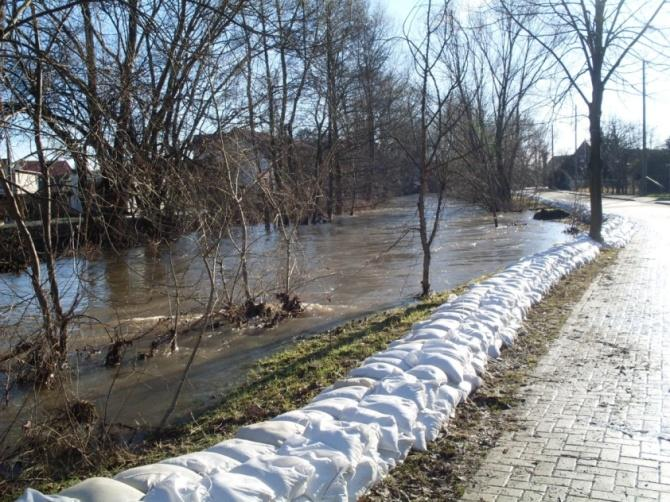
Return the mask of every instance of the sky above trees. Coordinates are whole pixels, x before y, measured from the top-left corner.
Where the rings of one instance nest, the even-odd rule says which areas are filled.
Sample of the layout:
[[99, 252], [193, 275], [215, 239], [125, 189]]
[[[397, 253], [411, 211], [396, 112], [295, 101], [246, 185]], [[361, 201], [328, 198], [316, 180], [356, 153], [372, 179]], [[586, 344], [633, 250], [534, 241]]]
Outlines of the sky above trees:
[[[663, 147], [665, 141], [670, 135], [670, 87], [666, 84], [670, 78], [670, 64], [667, 59], [663, 60], [653, 47], [646, 50], [648, 55], [647, 72], [647, 113], [648, 147]], [[623, 68], [627, 83], [614, 83], [609, 86], [604, 98], [603, 121], [617, 119], [642, 128], [642, 62], [632, 58]], [[588, 139], [589, 131], [588, 110], [580, 100], [568, 97], [559, 108], [552, 110], [550, 106], [541, 106], [542, 121], [548, 124], [554, 123], [554, 151], [556, 155], [570, 153], [574, 150], [575, 134], [575, 105], [577, 109], [577, 144]], [[391, 36], [401, 36], [403, 22], [415, 9], [423, 4], [423, 0], [376, 0], [379, 6], [393, 21], [395, 32]], [[670, 5], [666, 5], [665, 11], [661, 13], [655, 25], [658, 31], [670, 33]], [[461, 12], [465, 13], [487, 4], [481, 0], [460, 0]], [[550, 127], [548, 127], [547, 143], [551, 144]], [[666, 48], [670, 46], [670, 40], [666, 37]], [[637, 0], [630, 3], [643, 3]]]

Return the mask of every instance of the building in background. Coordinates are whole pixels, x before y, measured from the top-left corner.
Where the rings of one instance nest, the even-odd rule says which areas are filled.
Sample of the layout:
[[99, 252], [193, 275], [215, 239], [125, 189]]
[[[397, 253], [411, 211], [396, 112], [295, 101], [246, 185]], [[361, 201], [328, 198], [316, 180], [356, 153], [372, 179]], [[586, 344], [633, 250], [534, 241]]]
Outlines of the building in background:
[[[625, 194], [634, 194], [639, 192], [641, 175], [642, 149], [628, 148], [609, 149], [604, 144], [603, 151], [603, 189], [604, 193]], [[590, 147], [587, 142], [583, 142], [574, 154], [568, 155], [554, 156], [547, 165], [547, 185], [551, 188], [566, 190], [577, 190], [588, 187], [588, 166]], [[670, 149], [652, 149], [647, 151], [647, 170], [646, 193], [670, 192]]]
[[[44, 200], [45, 189], [50, 186], [52, 196], [51, 200], [53, 216], [58, 217], [72, 216], [81, 213], [81, 203], [78, 192], [78, 178], [76, 172], [67, 160], [59, 159], [48, 163], [48, 174], [47, 179], [43, 176], [39, 160], [21, 160], [11, 164], [5, 159], [0, 159], [0, 164], [9, 183], [11, 189], [19, 204], [19, 208], [25, 217], [30, 220], [39, 219], [41, 205]], [[8, 217], [9, 200], [2, 186], [0, 186], [0, 217], [6, 221]]]

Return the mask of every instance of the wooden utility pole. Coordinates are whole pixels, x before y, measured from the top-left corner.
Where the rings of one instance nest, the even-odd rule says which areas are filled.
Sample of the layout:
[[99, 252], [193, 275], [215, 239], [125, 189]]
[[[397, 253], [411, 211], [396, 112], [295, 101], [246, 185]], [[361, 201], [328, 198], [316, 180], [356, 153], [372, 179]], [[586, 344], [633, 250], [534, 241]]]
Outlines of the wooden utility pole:
[[578, 129], [577, 122], [577, 107], [575, 104], [574, 109], [574, 116], [573, 120], [574, 126], [574, 151], [573, 155], [574, 173], [574, 189], [578, 190], [580, 187], [582, 179], [579, 175], [579, 166], [578, 151], [577, 136], [578, 138], [577, 129]]
[[577, 107], [575, 104], [574, 109], [574, 151], [576, 152], [578, 148], [578, 122], [577, 111]]

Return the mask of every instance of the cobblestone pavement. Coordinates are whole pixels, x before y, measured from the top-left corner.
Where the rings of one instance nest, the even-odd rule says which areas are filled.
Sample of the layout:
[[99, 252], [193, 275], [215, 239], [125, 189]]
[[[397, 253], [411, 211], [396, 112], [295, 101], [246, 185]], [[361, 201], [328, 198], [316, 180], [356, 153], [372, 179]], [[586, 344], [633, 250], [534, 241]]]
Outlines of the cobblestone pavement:
[[605, 201], [605, 211], [619, 213], [639, 222], [640, 228], [630, 244], [620, 254], [616, 263], [602, 273], [586, 292], [571, 314], [559, 337], [539, 363], [527, 386], [522, 388], [524, 404], [508, 412], [515, 424], [513, 432], [505, 433], [490, 452], [464, 495], [462, 500], [511, 501], [647, 500], [670, 501], [670, 208], [654, 204], [619, 201]]

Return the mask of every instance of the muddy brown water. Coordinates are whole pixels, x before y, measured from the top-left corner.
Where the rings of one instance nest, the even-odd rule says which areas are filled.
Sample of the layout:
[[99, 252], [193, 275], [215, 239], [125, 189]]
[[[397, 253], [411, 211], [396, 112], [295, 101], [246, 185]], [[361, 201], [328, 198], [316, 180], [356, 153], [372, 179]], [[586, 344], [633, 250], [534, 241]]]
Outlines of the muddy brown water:
[[[209, 406], [242, 380], [255, 361], [276, 351], [300, 336], [314, 335], [343, 322], [374, 311], [410, 302], [419, 290], [421, 270], [420, 246], [418, 241], [415, 197], [400, 197], [358, 215], [340, 217], [331, 224], [300, 227], [293, 255], [296, 270], [292, 279], [299, 297], [309, 305], [302, 317], [285, 321], [273, 329], [224, 329], [203, 339], [174, 417], [176, 421]], [[174, 310], [174, 291], [168, 251], [138, 248], [94, 260], [64, 259], [57, 262], [66, 304], [77, 301], [77, 311], [86, 316], [73, 329], [71, 345], [75, 348], [98, 347], [108, 343], [113, 330], [130, 333], [146, 327]], [[477, 207], [449, 200], [433, 250], [431, 280], [433, 290], [443, 290], [496, 271], [527, 255], [549, 248], [552, 244], [570, 239], [563, 223], [533, 221], [531, 212], [502, 214], [499, 228], [493, 226], [491, 216]], [[193, 339], [185, 338], [176, 354], [138, 361], [139, 345], [128, 348], [124, 365], [113, 370], [102, 367], [103, 353], [73, 355], [71, 391], [80, 397], [98, 402], [109, 421], [135, 425], [156, 425], [167, 408], [190, 353]], [[185, 237], [171, 248], [182, 308], [195, 314], [207, 301], [206, 275], [193, 240]], [[262, 227], [251, 230], [252, 247], [249, 265], [255, 290], [271, 292], [283, 279], [285, 244], [278, 232], [266, 234]], [[26, 274], [1, 274], [0, 279], [0, 320], [5, 326], [5, 337], [29, 330], [35, 310]], [[14, 388], [9, 405], [0, 408], [0, 433], [13, 417], [28, 391]], [[225, 242], [221, 259], [227, 269], [235, 270], [231, 241]]]

